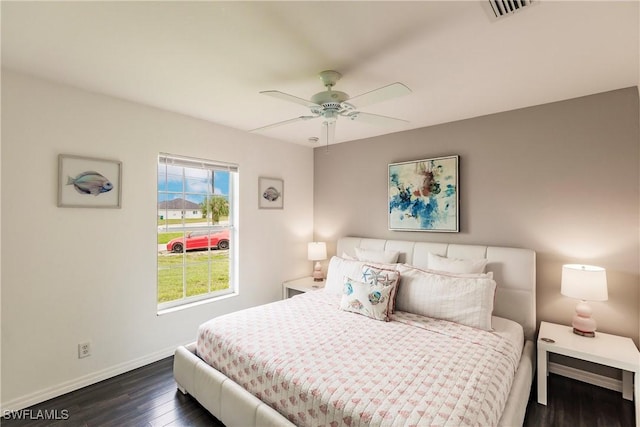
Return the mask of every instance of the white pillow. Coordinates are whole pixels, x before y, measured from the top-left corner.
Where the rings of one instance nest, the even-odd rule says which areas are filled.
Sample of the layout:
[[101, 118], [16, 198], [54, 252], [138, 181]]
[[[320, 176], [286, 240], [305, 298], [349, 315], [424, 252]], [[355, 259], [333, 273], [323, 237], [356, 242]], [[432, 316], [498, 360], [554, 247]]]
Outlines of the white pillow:
[[379, 263], [389, 264], [396, 263], [398, 259], [399, 255], [399, 251], [383, 251], [367, 249], [364, 249], [356, 247], [355, 250], [356, 258], [360, 261], [372, 262]]
[[463, 259], [443, 257], [429, 252], [428, 255], [428, 265], [429, 269], [453, 273], [483, 273], [488, 261], [487, 259]]
[[350, 255], [345, 252], [343, 252], [341, 256], [343, 259], [350, 260], [356, 260], [356, 258]]
[[396, 270], [400, 271], [404, 268], [413, 269], [417, 269], [429, 273], [449, 276], [451, 277], [474, 278], [486, 278], [493, 279], [493, 272], [479, 273], [454, 273], [440, 270], [436, 270], [420, 268], [405, 263], [401, 265], [401, 269], [399, 265]]
[[433, 273], [405, 266], [398, 266], [401, 275], [400, 284], [397, 292], [395, 310], [409, 312], [424, 316], [447, 320], [476, 328], [490, 331], [496, 284], [494, 280], [488, 277], [460, 277]]
[[340, 309], [346, 311], [361, 314], [376, 320], [389, 321], [390, 311], [388, 302], [391, 298], [391, 294], [396, 285], [386, 286], [378, 283], [374, 284], [365, 283], [345, 277], [343, 283], [343, 294], [340, 305]]
[[325, 285], [325, 292], [330, 292], [337, 295], [342, 294], [344, 277], [354, 277], [358, 278], [362, 277], [362, 267], [366, 264], [363, 261], [349, 260], [335, 256], [333, 256], [330, 261], [328, 267]]

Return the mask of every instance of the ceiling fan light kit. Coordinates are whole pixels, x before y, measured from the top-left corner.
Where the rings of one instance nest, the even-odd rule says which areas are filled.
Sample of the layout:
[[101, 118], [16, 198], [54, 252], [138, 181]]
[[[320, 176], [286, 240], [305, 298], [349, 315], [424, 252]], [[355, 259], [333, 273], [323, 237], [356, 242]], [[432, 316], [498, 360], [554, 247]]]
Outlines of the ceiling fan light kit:
[[383, 126], [407, 122], [406, 120], [373, 114], [360, 112], [358, 108], [412, 93], [410, 89], [402, 83], [397, 82], [351, 98], [347, 93], [340, 91], [333, 91], [333, 87], [342, 76], [339, 72], [332, 70], [326, 70], [318, 73], [326, 90], [315, 94], [308, 100], [275, 90], [263, 91], [259, 93], [283, 100], [299, 104], [309, 108], [312, 115], [299, 117], [275, 123], [251, 130], [251, 132], [263, 131], [274, 127], [305, 120], [315, 119], [320, 117], [324, 119], [321, 128], [321, 134], [327, 145], [334, 142], [335, 136], [335, 121], [341, 116], [351, 120], [356, 120], [371, 124]]

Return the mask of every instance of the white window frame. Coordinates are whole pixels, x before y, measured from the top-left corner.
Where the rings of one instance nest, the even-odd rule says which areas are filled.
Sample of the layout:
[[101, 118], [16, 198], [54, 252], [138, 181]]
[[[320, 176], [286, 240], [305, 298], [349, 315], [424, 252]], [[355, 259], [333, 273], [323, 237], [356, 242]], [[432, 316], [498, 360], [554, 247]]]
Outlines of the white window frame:
[[[205, 226], [200, 225], [192, 226], [186, 223], [183, 209], [182, 222], [178, 227], [173, 226], [171, 230], [187, 232], [206, 230], [210, 231], [228, 229], [230, 246], [228, 251], [229, 261], [229, 288], [193, 296], [186, 296], [186, 283], [185, 278], [186, 266], [186, 250], [183, 254], [183, 297], [175, 300], [159, 303], [157, 301], [159, 281], [158, 275], [160, 266], [156, 265], [156, 299], [158, 314], [211, 301], [234, 294], [238, 293], [237, 279], [238, 267], [237, 263], [238, 245], [237, 231], [238, 215], [237, 205], [239, 200], [238, 192], [239, 168], [237, 164], [193, 158], [165, 153], [158, 153], [158, 165], [176, 166], [186, 168], [203, 169], [213, 171], [229, 171], [229, 225], [219, 225], [209, 224]], [[167, 190], [158, 188], [156, 201], [160, 200], [159, 195], [172, 193]], [[169, 230], [167, 226], [158, 226], [158, 233]], [[182, 199], [188, 194], [183, 182]], [[212, 187], [209, 196], [215, 195]], [[167, 211], [164, 217], [169, 218]], [[185, 178], [183, 169], [183, 181]], [[181, 193], [172, 192], [176, 195]]]

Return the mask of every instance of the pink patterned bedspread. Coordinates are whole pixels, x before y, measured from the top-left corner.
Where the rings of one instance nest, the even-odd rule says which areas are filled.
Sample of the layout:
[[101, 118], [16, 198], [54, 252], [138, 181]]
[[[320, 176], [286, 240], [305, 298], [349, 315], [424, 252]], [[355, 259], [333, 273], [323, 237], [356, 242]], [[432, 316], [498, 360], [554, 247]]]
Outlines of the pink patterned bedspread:
[[361, 315], [338, 310], [340, 297], [317, 290], [286, 300], [237, 312], [211, 320], [199, 327], [196, 353], [206, 362], [239, 384], [299, 426], [418, 426], [449, 425], [490, 426], [497, 425], [505, 405], [522, 349], [523, 343], [515, 344], [495, 333], [487, 332], [449, 322], [397, 311], [391, 322], [376, 321]]

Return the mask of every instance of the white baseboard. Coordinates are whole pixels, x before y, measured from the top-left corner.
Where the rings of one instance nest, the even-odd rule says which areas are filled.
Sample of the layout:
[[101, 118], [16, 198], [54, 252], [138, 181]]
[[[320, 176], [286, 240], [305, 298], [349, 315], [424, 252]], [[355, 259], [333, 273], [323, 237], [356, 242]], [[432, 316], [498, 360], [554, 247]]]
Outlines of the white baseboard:
[[0, 415], [5, 413], [5, 411], [17, 411], [45, 401], [79, 389], [113, 377], [163, 359], [173, 355], [177, 346], [173, 346], [136, 359], [113, 366], [57, 385], [40, 390], [0, 404]]
[[549, 362], [548, 372], [556, 374], [574, 379], [618, 392], [622, 392], [623, 388], [621, 380], [616, 379], [567, 366], [553, 362]]

